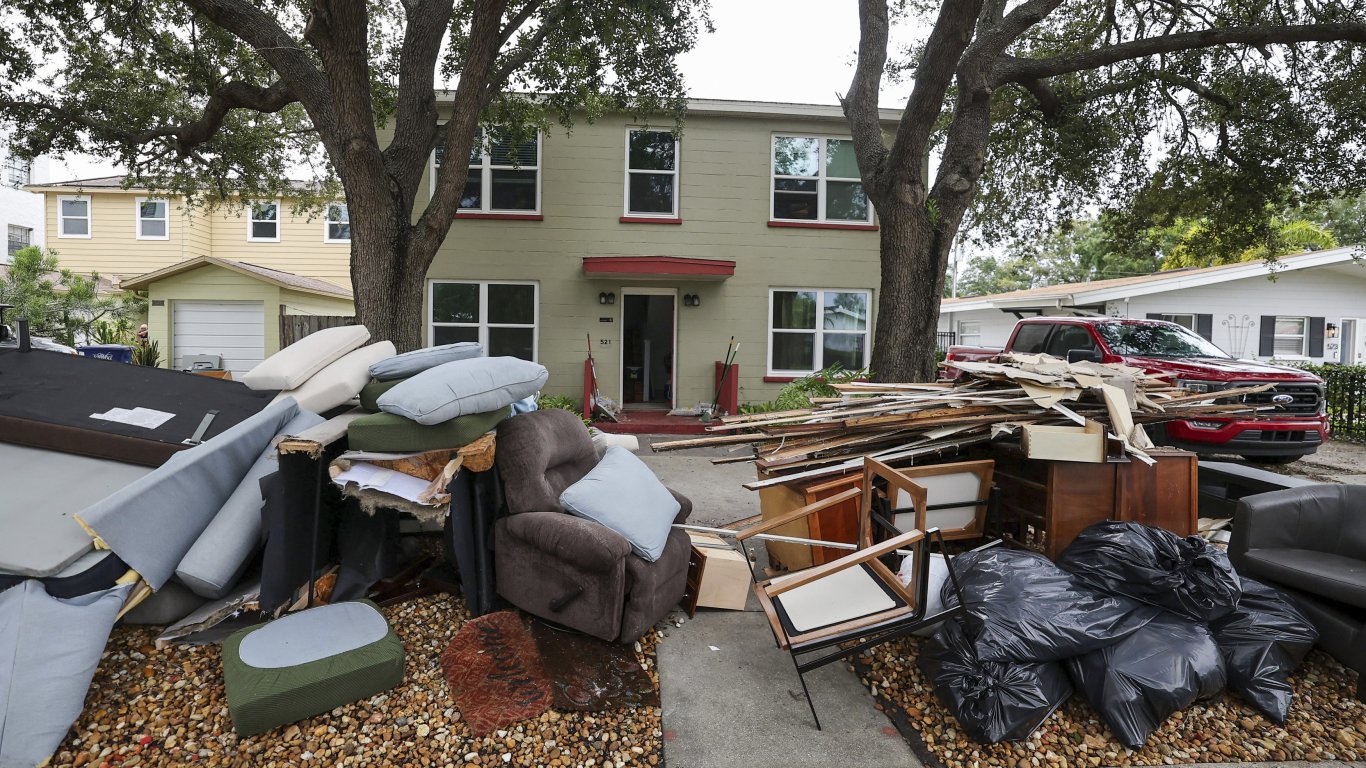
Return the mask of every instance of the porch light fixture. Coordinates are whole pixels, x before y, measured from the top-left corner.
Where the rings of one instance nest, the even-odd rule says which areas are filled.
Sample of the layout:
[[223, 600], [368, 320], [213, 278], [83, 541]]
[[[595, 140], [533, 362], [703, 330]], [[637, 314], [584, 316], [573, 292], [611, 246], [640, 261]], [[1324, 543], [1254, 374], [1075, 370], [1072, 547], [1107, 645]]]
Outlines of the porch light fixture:
[[603, 305], [614, 305], [616, 297], [613, 292], [603, 292], [598, 295], [599, 303]]
[[1331, 323], [1327, 323], [1325, 329], [1327, 338], [1337, 338], [1338, 334], [1338, 325]]
[[701, 305], [700, 295], [695, 294], [685, 294], [683, 298], [683, 304], [686, 306], [696, 307]]

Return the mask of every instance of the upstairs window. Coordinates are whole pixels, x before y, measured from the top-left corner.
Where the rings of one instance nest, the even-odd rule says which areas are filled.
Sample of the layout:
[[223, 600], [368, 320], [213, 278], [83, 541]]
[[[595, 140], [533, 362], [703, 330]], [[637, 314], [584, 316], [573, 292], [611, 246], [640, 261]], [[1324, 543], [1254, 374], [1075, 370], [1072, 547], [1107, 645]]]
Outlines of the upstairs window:
[[249, 204], [248, 241], [275, 242], [280, 241], [279, 216], [279, 203], [275, 201], [256, 201]]
[[670, 131], [643, 129], [630, 129], [627, 133], [626, 162], [626, 216], [662, 218], [678, 218], [678, 161], [679, 144]]
[[773, 375], [805, 375], [838, 363], [849, 371], [866, 367], [870, 348], [868, 341], [868, 322], [870, 307], [870, 291], [854, 291], [803, 289], [774, 289], [770, 291], [769, 372]]
[[[537, 214], [540, 207], [540, 134], [530, 141], [514, 143], [492, 136], [486, 152], [482, 133], [475, 138], [470, 154], [468, 175], [459, 206], [461, 213], [522, 214]], [[440, 168], [444, 158], [444, 147], [438, 146], [434, 153], [434, 170]]]
[[58, 201], [58, 236], [66, 238], [89, 238], [91, 234], [91, 202], [89, 197], [81, 196], [59, 196]]
[[432, 346], [468, 341], [480, 342], [488, 356], [511, 356], [533, 361], [537, 358], [538, 302], [538, 284], [526, 282], [474, 281], [441, 281], [431, 282], [429, 336]]
[[325, 228], [325, 243], [349, 243], [351, 238], [348, 206], [344, 203], [331, 203], [326, 207]]
[[31, 179], [31, 162], [11, 155], [6, 160], [4, 166], [4, 181], [6, 185], [17, 188], [29, 184]]
[[772, 177], [771, 220], [845, 224], [871, 225], [873, 218], [873, 210], [861, 183], [851, 139], [791, 136], [774, 136], [772, 143]]
[[137, 214], [137, 225], [136, 238], [144, 240], [163, 240], [169, 238], [169, 215], [167, 201], [145, 198], [136, 198], [135, 203]]

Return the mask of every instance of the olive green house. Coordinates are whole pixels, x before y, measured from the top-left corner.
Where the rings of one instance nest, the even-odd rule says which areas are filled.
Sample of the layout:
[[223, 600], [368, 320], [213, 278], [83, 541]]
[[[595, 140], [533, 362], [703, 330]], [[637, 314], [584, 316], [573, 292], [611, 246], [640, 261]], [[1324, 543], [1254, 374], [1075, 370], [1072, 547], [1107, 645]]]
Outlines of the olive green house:
[[[423, 311], [427, 344], [480, 340], [491, 355], [515, 355], [540, 361], [552, 372], [547, 391], [579, 398], [583, 396], [585, 362], [591, 347], [601, 393], [631, 408], [685, 408], [711, 400], [730, 337], [738, 343], [738, 401], [770, 400], [786, 382], [834, 363], [857, 369], [869, 361], [879, 281], [877, 219], [863, 191], [843, 115], [838, 107], [692, 99], [682, 135], [675, 140], [670, 125], [643, 125], [621, 114], [516, 145], [496, 142], [474, 152], [461, 213], [430, 269]], [[438, 148], [431, 167], [448, 159]], [[898, 114], [884, 111], [889, 127]]]

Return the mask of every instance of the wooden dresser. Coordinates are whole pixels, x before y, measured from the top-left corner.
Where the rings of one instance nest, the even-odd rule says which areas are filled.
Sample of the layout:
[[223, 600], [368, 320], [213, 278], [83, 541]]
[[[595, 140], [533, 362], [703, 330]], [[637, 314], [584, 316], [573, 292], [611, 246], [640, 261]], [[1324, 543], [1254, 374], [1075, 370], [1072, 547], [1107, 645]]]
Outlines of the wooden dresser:
[[1138, 461], [1090, 463], [1026, 459], [1019, 450], [999, 445], [981, 456], [996, 459], [995, 482], [1000, 490], [999, 527], [1011, 542], [1041, 552], [1053, 560], [1086, 526], [1108, 519], [1136, 522], [1161, 527], [1184, 537], [1197, 531], [1198, 488], [1196, 455], [1182, 450], [1159, 448], [1148, 452], [1157, 463], [1152, 467]]

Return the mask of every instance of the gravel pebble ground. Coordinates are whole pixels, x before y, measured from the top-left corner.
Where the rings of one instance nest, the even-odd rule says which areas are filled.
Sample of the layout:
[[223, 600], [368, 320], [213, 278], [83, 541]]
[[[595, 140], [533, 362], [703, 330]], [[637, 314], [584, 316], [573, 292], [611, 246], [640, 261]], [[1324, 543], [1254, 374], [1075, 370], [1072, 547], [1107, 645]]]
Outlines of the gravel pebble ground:
[[[439, 656], [469, 614], [460, 599], [444, 595], [410, 601], [383, 611], [404, 642], [407, 655], [405, 681], [401, 687], [274, 731], [240, 739], [233, 732], [222, 684], [219, 647], [174, 646], [160, 651], [154, 649], [155, 630], [142, 627], [119, 627], [112, 634], [81, 715], [51, 761], [53, 765], [122, 768], [137, 766], [438, 766], [551, 766], [567, 768], [620, 768], [663, 764], [661, 709], [648, 707], [593, 713], [549, 712], [478, 739], [469, 735], [440, 670]], [[654, 647], [659, 634], [652, 630], [640, 643], [638, 657], [658, 686]]]
[[1166, 720], [1139, 751], [1131, 751], [1116, 742], [1080, 693], [1076, 694], [1025, 741], [982, 746], [967, 739], [952, 714], [940, 703], [915, 663], [923, 639], [909, 638], [887, 644], [858, 659], [857, 669], [865, 685], [893, 720], [914, 731], [904, 735], [947, 768], [1074, 766], [1126, 766], [1285, 761], [1366, 760], [1366, 705], [1355, 699], [1356, 675], [1322, 652], [1313, 651], [1291, 679], [1295, 695], [1286, 725], [1278, 727], [1236, 696], [1227, 693], [1217, 700], [1196, 704]]

